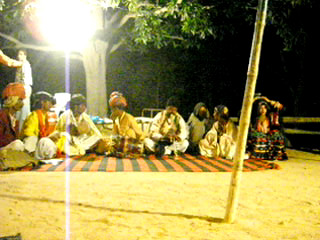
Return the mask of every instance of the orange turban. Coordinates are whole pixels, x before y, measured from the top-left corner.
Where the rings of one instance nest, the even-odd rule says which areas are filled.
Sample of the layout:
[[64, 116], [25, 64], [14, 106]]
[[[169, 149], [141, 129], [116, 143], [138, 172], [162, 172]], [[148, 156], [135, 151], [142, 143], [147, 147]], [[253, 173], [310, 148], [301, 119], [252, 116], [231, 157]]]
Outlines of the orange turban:
[[126, 97], [123, 97], [122, 93], [118, 92], [112, 92], [110, 96], [109, 105], [112, 107], [127, 107], [127, 102], [125, 98]]
[[2, 93], [2, 97], [3, 99], [14, 96], [17, 96], [22, 99], [26, 98], [25, 89], [23, 84], [21, 83], [9, 83], [3, 91]]

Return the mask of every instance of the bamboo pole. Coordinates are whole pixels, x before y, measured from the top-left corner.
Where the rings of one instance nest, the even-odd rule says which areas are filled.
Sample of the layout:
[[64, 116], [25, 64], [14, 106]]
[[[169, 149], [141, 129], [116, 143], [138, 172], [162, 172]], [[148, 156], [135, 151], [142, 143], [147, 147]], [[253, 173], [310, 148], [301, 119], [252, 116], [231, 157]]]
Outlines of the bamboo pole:
[[234, 160], [234, 164], [232, 174], [226, 211], [224, 222], [229, 223], [234, 222], [236, 213], [236, 209], [238, 204], [239, 192], [241, 178], [246, 145], [251, 114], [252, 109], [252, 105], [254, 96], [259, 65], [262, 41], [266, 18], [267, 12], [267, 8], [268, 0], [259, 0], [258, 3], [254, 33], [248, 69], [246, 87], [242, 107], [240, 119], [239, 132]]

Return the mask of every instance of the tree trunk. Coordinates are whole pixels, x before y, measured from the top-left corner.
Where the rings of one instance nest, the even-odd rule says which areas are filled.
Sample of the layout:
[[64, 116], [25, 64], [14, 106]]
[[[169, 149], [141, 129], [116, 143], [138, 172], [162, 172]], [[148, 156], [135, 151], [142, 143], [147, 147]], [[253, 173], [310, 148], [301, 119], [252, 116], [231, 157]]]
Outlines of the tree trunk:
[[86, 76], [86, 91], [88, 114], [95, 116], [105, 117], [107, 112], [107, 98], [106, 75], [106, 65], [107, 43], [99, 40], [95, 40], [90, 43], [90, 45], [83, 53], [83, 60]]

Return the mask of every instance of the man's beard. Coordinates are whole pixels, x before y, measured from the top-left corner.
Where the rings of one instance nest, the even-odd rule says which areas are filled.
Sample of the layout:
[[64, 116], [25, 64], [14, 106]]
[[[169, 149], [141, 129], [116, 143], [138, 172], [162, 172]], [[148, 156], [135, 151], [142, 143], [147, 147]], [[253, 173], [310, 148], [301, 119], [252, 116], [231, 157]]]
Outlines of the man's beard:
[[170, 118], [173, 114], [173, 116], [176, 115], [175, 113], [171, 112], [167, 112], [166, 115], [167, 118]]

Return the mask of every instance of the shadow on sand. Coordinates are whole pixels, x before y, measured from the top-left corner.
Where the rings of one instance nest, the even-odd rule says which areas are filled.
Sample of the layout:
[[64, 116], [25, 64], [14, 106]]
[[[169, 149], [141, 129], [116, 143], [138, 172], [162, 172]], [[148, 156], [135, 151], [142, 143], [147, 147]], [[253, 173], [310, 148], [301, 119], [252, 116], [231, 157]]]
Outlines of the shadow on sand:
[[[212, 223], [223, 223], [225, 219], [211, 217], [207, 216], [201, 216], [179, 213], [173, 213], [159, 212], [144, 210], [135, 210], [129, 209], [115, 208], [111, 208], [100, 206], [95, 206], [90, 204], [84, 203], [75, 202], [71, 202], [67, 205], [71, 206], [75, 206], [88, 208], [100, 210], [103, 210], [111, 212], [121, 212], [135, 214], [141, 214], [156, 215], [173, 217], [177, 217], [189, 219], [196, 219], [206, 221]], [[38, 198], [19, 196], [14, 195], [0, 194], [0, 197], [3, 198], [19, 200], [24, 201], [30, 201], [47, 203], [66, 204], [66, 200], [55, 200], [47, 198]]]

